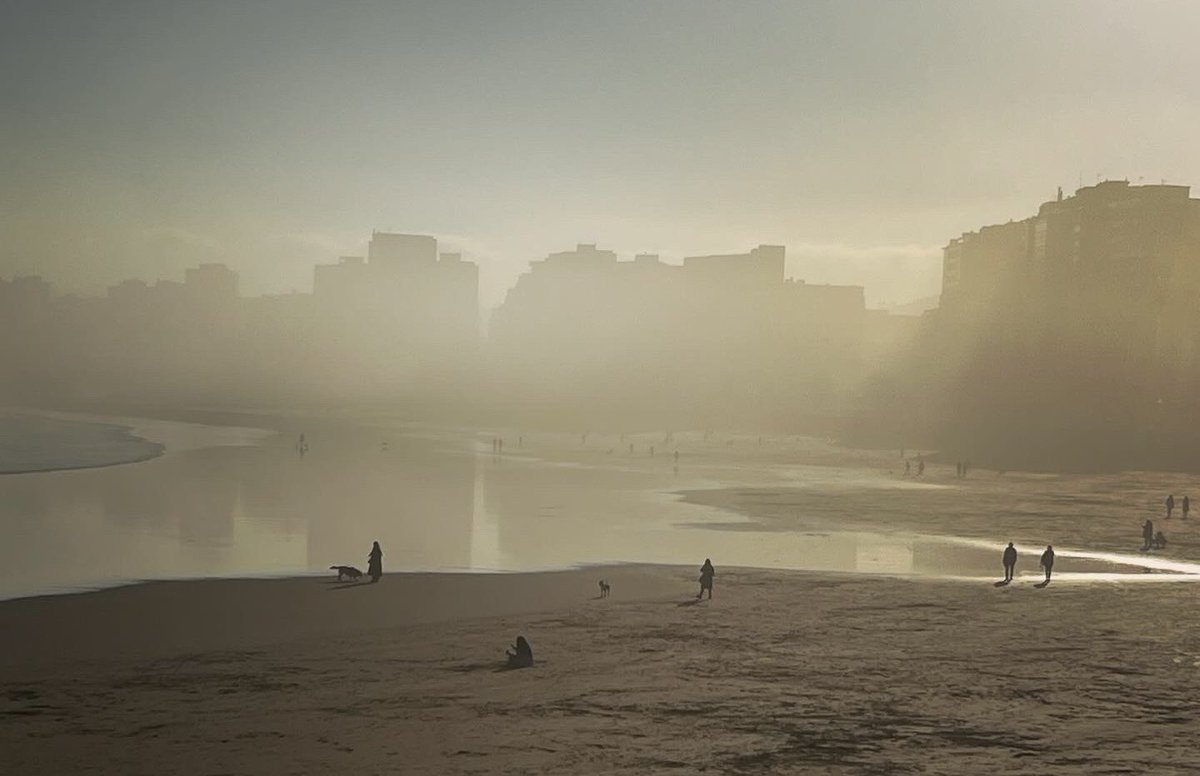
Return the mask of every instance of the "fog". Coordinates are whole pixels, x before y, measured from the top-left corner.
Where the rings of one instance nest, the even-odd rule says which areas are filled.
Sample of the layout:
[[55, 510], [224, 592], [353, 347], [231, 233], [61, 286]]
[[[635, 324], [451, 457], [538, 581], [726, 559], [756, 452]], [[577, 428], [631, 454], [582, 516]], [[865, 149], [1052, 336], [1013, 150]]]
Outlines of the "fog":
[[1200, 117], [1193, 5], [1170, 3], [759, 3], [752, 14], [722, 3], [364, 3], [337, 10], [318, 4], [14, 3], [0, 11], [0, 358], [0, 402], [33, 406], [282, 408], [381, 407], [406, 417], [458, 424], [620, 430], [725, 428], [774, 433], [816, 433], [870, 445], [931, 448], [1003, 467], [1186, 466], [1197, 450], [1195, 400], [1196, 206], [1186, 186], [1200, 178], [1193, 128]]

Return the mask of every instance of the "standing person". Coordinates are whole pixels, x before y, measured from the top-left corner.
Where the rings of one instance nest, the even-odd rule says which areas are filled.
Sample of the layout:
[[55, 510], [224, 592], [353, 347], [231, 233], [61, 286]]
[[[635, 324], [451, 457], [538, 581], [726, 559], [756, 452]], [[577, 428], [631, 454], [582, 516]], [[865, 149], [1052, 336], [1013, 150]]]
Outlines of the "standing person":
[[1175, 505], [1175, 501], [1172, 493], [1167, 497], [1166, 501], [1167, 513], [1167, 519], [1170, 519]]
[[1041, 556], [1040, 560], [1040, 564], [1045, 573], [1045, 584], [1050, 581], [1052, 569], [1054, 562], [1055, 554], [1051, 545], [1047, 545], [1046, 549]]
[[904, 476], [906, 477], [910, 476], [911, 472], [911, 462], [906, 460], [905, 463]]
[[925, 463], [923, 457], [919, 457], [917, 467], [917, 476], [922, 477], [925, 469]]
[[372, 583], [378, 582], [382, 574], [382, 559], [383, 555], [378, 541], [375, 541], [369, 554], [368, 559], [368, 574], [371, 578]]
[[1013, 543], [1009, 542], [1003, 553], [1002, 559], [1005, 576], [1004, 581], [1007, 583], [1013, 580], [1018, 555]]
[[1152, 547], [1154, 535], [1154, 530], [1152, 521], [1148, 519], [1143, 523], [1142, 534], [1144, 541], [1143, 551], [1148, 551]]
[[700, 586], [700, 591], [697, 596], [697, 599], [702, 598], [705, 591], [707, 590], [710, 601], [712, 597], [713, 580], [715, 575], [715, 570], [710, 559], [706, 559], [701, 569], [699, 578]]
[[1189, 497], [1185, 495], [1182, 501], [1182, 518], [1186, 520], [1190, 511], [1190, 502]]

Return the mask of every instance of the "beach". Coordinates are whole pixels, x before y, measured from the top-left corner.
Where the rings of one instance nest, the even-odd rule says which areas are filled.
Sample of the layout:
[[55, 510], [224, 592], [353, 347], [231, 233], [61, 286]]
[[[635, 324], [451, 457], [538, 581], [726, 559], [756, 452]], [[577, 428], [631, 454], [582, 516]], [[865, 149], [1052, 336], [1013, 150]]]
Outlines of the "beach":
[[[1004, 590], [980, 583], [737, 569], [718, 566], [714, 599], [695, 603], [695, 569], [659, 566], [493, 575], [388, 575], [377, 585], [340, 585], [329, 578], [169, 582], [0, 603], [3, 755], [9, 772], [160, 774], [280, 773], [686, 773], [957, 774], [995, 772], [1027, 774], [1191, 773], [1200, 739], [1200, 636], [1192, 624], [1193, 585], [1076, 584], [1037, 590], [1028, 575]], [[503, 651], [520, 633], [529, 638], [537, 663], [530, 669], [502, 671]], [[612, 583], [612, 598], [596, 599], [601, 575]]]
[[[932, 463], [922, 479], [902, 477], [895, 451], [846, 450], [818, 439], [682, 434], [588, 435], [456, 431], [363, 421], [294, 419], [265, 430], [129, 418], [118, 423], [165, 447], [161, 456], [129, 465], [0, 477], [4, 537], [0, 583], [0, 759], [14, 772], [157, 774], [460, 773], [682, 773], [973, 774], [1190, 773], [1200, 739], [1200, 638], [1191, 621], [1200, 556], [1197, 520], [1160, 520], [1162, 493], [1200, 492], [1200, 481], [1178, 474], [1039, 475], [980, 471], [960, 480], [946, 464]], [[372, 538], [383, 544], [385, 576], [378, 585], [336, 581], [329, 564], [364, 565]], [[537, 662], [529, 669], [503, 671], [504, 651], [520, 634], [529, 639]], [[1172, 536], [1167, 550], [1138, 552], [1138, 527], [1151, 517]], [[998, 589], [1000, 547], [1011, 539], [1021, 551], [1016, 583]], [[713, 600], [696, 601], [698, 566], [709, 555], [718, 569]], [[1042, 590], [1036, 555], [1051, 541], [1060, 552], [1053, 582]], [[301, 456], [293, 443], [302, 428], [311, 449]], [[612, 583], [612, 597], [598, 598], [600, 578]], [[503, 454], [490, 449], [496, 435], [508, 440]]]

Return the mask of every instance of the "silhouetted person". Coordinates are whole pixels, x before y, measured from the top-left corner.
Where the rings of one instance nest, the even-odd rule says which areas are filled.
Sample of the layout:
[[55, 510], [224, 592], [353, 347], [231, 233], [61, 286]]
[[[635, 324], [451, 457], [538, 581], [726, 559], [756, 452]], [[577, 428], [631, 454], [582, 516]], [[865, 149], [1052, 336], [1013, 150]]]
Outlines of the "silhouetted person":
[[300, 433], [296, 447], [298, 454], [302, 459], [308, 450], [308, 445], [306, 441], [305, 433]]
[[701, 569], [699, 578], [700, 586], [700, 591], [697, 596], [697, 599], [702, 598], [706, 590], [708, 593], [708, 597], [711, 601], [712, 596], [713, 580], [715, 576], [715, 570], [710, 559], [706, 559]]
[[1190, 510], [1190, 499], [1186, 494], [1183, 498], [1181, 508], [1182, 506], [1182, 518], [1187, 520]]
[[956, 463], [956, 477], [961, 478], [962, 476], [962, 465], [961, 461]]
[[1046, 549], [1041, 556], [1040, 561], [1040, 565], [1044, 570], [1046, 584], [1050, 581], [1055, 555], [1054, 551], [1051, 545], [1047, 545]]
[[1143, 551], [1151, 549], [1153, 544], [1154, 532], [1153, 524], [1151, 520], [1147, 519], [1144, 523], [1142, 529], [1142, 534], [1144, 542]]
[[917, 476], [922, 477], [925, 469], [925, 463], [922, 458], [919, 457], [917, 467]]
[[383, 555], [378, 541], [375, 541], [368, 556], [368, 576], [370, 576], [372, 583], [378, 582], [382, 575], [382, 559]]
[[523, 436], [519, 436], [518, 439], [518, 449], [523, 448]]
[[1009, 582], [1013, 581], [1018, 554], [1012, 542], [1009, 542], [1003, 553], [1002, 560], [1005, 574], [1004, 581]]
[[522, 636], [518, 636], [512, 650], [506, 650], [506, 654], [508, 658], [508, 666], [516, 668], [529, 667], [533, 666], [533, 656], [531, 648], [527, 640]]
[[911, 462], [907, 460], [905, 462], [904, 476], [909, 477], [911, 474]]
[[1175, 505], [1173, 494], [1168, 496], [1166, 500], [1167, 514], [1167, 519], [1170, 519]]
[[1164, 550], [1167, 545], [1167, 539], [1164, 533], [1161, 531], [1156, 532], [1153, 543], [1155, 548]]

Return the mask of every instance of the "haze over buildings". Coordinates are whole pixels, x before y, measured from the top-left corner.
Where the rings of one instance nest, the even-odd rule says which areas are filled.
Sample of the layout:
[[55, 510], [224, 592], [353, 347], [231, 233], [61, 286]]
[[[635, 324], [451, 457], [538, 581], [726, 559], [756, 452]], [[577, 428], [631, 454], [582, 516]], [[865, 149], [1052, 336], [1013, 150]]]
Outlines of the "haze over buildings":
[[1044, 202], [1035, 216], [985, 227], [950, 240], [944, 250], [941, 308], [927, 314], [921, 342], [904, 372], [907, 387], [895, 394], [889, 414], [934, 432], [934, 437], [958, 450], [985, 449], [1012, 462], [1089, 466], [1101, 461], [1175, 466], [1200, 450], [1200, 321], [1195, 312], [1200, 293], [1200, 200], [1189, 197], [1189, 186], [1133, 184], [1113, 179]]
[[817, 283], [864, 286], [872, 307], [938, 294], [944, 237], [1022, 214], [1055, 187], [1130, 175], [1185, 183], [1200, 179], [1194, 128], [1200, 123], [1200, 52], [1192, 39], [1200, 8], [1185, 2], [763, 2], [751, 12], [727, 2], [597, 3], [325, 3], [266, 0], [250, 3], [14, 1], [0, 8], [0, 276], [41, 274], [63, 290], [96, 293], [126, 277], [178, 278], [187, 267], [220, 261], [237, 272], [247, 296], [311, 290], [311, 266], [339, 255], [360, 255], [372, 230], [428, 233], [479, 263], [482, 306], [496, 306], [529, 260], [553, 247], [598, 241], [624, 256], [649, 251], [674, 264], [689, 255], [740, 251], [759, 243], [788, 245], [789, 274]]

